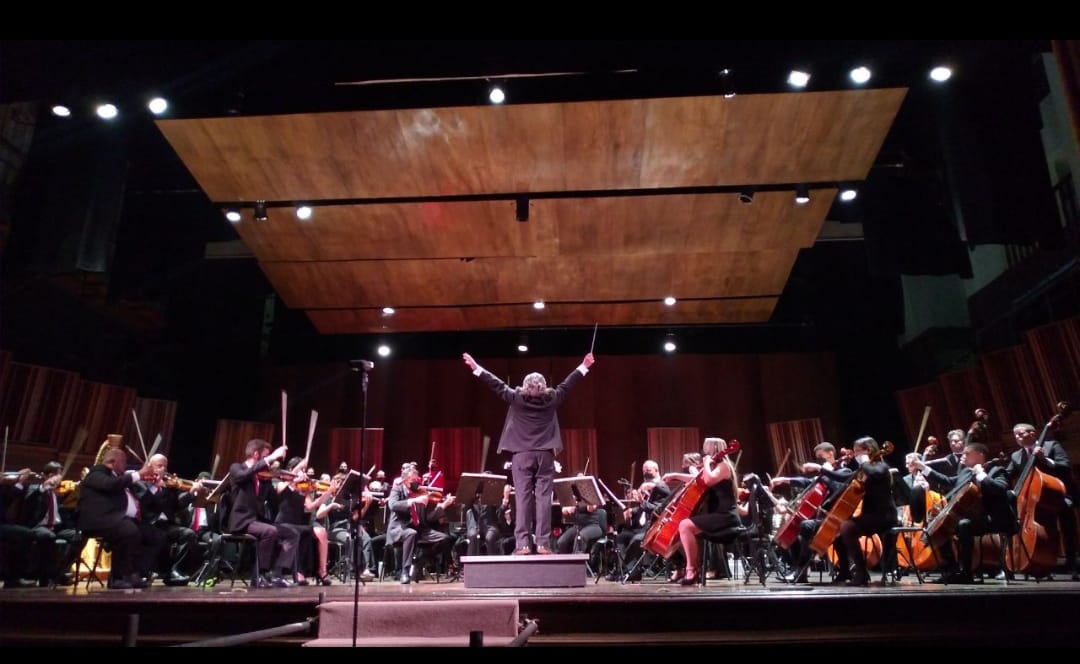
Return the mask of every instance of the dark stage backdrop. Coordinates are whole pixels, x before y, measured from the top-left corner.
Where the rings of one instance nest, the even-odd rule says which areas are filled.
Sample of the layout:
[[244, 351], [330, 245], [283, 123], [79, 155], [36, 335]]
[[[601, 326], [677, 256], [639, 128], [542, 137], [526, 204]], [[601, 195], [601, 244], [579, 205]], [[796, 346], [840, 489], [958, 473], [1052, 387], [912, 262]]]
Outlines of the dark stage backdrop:
[[[702, 435], [738, 439], [745, 447], [739, 471], [773, 472], [776, 463], [767, 438], [768, 423], [819, 418], [827, 440], [846, 441], [838, 395], [834, 356], [830, 353], [600, 357], [585, 379], [570, 393], [559, 414], [562, 429], [595, 431], [595, 451], [584, 452], [591, 457], [590, 474], [598, 474], [610, 487], [632, 464], [648, 458], [648, 429], [660, 427], [696, 427]], [[491, 436], [488, 469], [500, 468], [508, 456], [495, 454], [507, 407], [458, 360], [397, 360], [392, 358], [378, 361], [370, 373], [366, 426], [383, 429], [382, 467], [393, 477], [403, 461], [424, 462], [429, 456], [433, 429], [478, 427], [480, 436]], [[311, 461], [319, 468], [334, 468], [341, 459], [330, 458], [330, 430], [362, 425], [364, 401], [360, 375], [343, 364], [306, 365], [269, 368], [263, 376], [258, 402], [268, 422], [281, 421], [277, 409], [280, 388], [289, 391], [289, 431], [305, 431], [312, 407], [320, 412]], [[469, 349], [484, 367], [512, 385], [519, 385], [525, 374], [540, 370], [552, 385], [564, 379], [580, 363], [580, 357], [486, 358], [475, 349]], [[700, 439], [691, 451], [700, 451]]]

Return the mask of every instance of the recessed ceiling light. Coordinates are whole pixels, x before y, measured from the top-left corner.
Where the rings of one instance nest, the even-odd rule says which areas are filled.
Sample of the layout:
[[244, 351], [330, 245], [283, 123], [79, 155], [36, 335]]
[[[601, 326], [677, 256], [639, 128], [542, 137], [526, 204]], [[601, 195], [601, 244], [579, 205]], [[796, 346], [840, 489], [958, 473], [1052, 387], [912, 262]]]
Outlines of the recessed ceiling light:
[[666, 296], [663, 301], [665, 305], [669, 306], [673, 306], [676, 302], [676, 298], [672, 296]]

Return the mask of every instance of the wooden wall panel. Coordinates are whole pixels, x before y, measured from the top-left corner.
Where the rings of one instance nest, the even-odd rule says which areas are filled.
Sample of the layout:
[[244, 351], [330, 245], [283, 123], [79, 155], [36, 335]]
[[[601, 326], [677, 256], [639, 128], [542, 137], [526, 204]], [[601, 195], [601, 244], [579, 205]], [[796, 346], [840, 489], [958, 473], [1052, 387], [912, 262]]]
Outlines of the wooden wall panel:
[[223, 477], [231, 464], [242, 461], [246, 458], [244, 452], [247, 442], [255, 437], [268, 441], [274, 449], [279, 445], [279, 441], [275, 441], [274, 436], [275, 429], [273, 423], [223, 419], [219, 419], [216, 427], [212, 453], [208, 461], [207, 469], [212, 465], [214, 456], [219, 454], [221, 460], [216, 473], [217, 480]]

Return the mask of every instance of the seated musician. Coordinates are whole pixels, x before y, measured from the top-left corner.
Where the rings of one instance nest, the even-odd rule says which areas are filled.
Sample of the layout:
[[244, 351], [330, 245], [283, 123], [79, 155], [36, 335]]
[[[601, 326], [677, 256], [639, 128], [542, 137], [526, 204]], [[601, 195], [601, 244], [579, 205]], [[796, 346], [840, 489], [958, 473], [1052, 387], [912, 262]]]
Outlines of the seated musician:
[[[289, 582], [284, 577], [294, 570], [300, 533], [290, 527], [273, 523], [268, 517], [265, 497], [271, 489], [271, 481], [259, 479], [259, 473], [268, 471], [272, 463], [278, 462], [287, 453], [287, 447], [283, 445], [272, 451], [270, 443], [260, 439], [251, 439], [245, 446], [245, 460], [231, 465], [228, 473], [232, 483], [229, 496], [230, 504], [225, 517], [225, 533], [251, 534], [257, 538], [258, 558], [261, 568], [255, 585], [260, 588], [275, 587], [290, 587]], [[273, 568], [280, 569], [280, 575], [270, 575]]]
[[331, 482], [329, 490], [316, 494], [314, 487], [315, 482], [307, 477], [305, 470], [306, 463], [300, 457], [292, 457], [286, 464], [286, 470], [295, 474], [294, 479], [279, 481], [276, 487], [279, 506], [275, 524], [292, 527], [299, 535], [298, 561], [294, 569], [294, 581], [299, 586], [309, 585], [303, 571], [310, 571], [310, 555], [313, 547], [317, 554], [317, 576], [319, 584], [327, 587], [331, 582], [327, 575], [328, 535], [326, 527], [313, 517], [313, 512], [332, 499], [341, 485], [341, 479]]
[[193, 499], [194, 484], [191, 491], [168, 486], [166, 480], [168, 469], [168, 458], [161, 454], [154, 454], [148, 459], [148, 464], [154, 471], [156, 479], [141, 484], [137, 494], [141, 504], [143, 519], [160, 533], [165, 543], [155, 564], [155, 570], [168, 586], [185, 586], [189, 581], [189, 577], [181, 572], [180, 568], [188, 554], [195, 547], [198, 537], [194, 530], [180, 524], [178, 519], [181, 508], [181, 496], [186, 495]]
[[[327, 502], [317, 508], [314, 518], [328, 531], [328, 541], [340, 543], [351, 565], [357, 562], [354, 545], [359, 544], [359, 561], [363, 563], [358, 569], [360, 577], [364, 582], [374, 580], [375, 561], [373, 539], [370, 533], [371, 529], [370, 520], [376, 500], [369, 490], [361, 490], [361, 503], [356, 504], [353, 513], [357, 517], [355, 521], [350, 518], [350, 510], [340, 502]], [[340, 479], [343, 483], [348, 475], [347, 469], [329, 480]], [[358, 540], [353, 541], [354, 525]]]
[[441, 470], [436, 459], [431, 458], [428, 463], [428, 471], [423, 474], [421, 478], [421, 483], [423, 486], [432, 487], [440, 489], [444, 489], [444, 476]]
[[964, 431], [960, 429], [955, 429], [948, 432], [947, 436], [950, 449], [949, 453], [935, 458], [929, 458], [931, 450], [925, 450], [921, 459], [929, 466], [944, 476], [954, 476], [958, 473], [961, 466], [960, 458], [964, 449], [966, 436]]
[[147, 588], [151, 569], [164, 540], [154, 528], [142, 520], [141, 506], [132, 489], [139, 480], [153, 481], [156, 477], [153, 469], [147, 464], [138, 471], [126, 471], [127, 456], [123, 449], [112, 447], [103, 452], [101, 463], [94, 466], [82, 481], [79, 504], [79, 527], [86, 536], [102, 538], [111, 551], [111, 572], [107, 587], [114, 589]]
[[1017, 423], [1013, 428], [1013, 433], [1019, 449], [1011, 453], [1006, 470], [1008, 481], [1014, 488], [1030, 455], [1035, 457], [1035, 466], [1040, 470], [1058, 478], [1063, 482], [1066, 493], [1059, 515], [1061, 537], [1064, 541], [1065, 569], [1072, 574], [1072, 581], [1080, 580], [1080, 570], [1077, 569], [1076, 523], [1076, 491], [1069, 458], [1062, 444], [1055, 440], [1044, 440], [1041, 446], [1037, 445], [1038, 435], [1033, 425], [1026, 423]]
[[463, 509], [466, 525], [466, 530], [464, 535], [466, 542], [466, 555], [473, 556], [480, 555], [480, 541], [484, 542], [486, 555], [500, 555], [499, 544], [500, 534], [498, 526], [499, 510], [506, 509], [499, 506], [482, 504], [480, 500], [482, 493], [483, 485], [478, 485], [476, 494], [472, 503]]
[[496, 512], [496, 525], [499, 532], [499, 539], [496, 553], [502, 555], [510, 555], [515, 547], [516, 541], [515, 530], [513, 488], [510, 484], [505, 484], [503, 492], [503, 497], [500, 505]]
[[563, 517], [573, 517], [573, 525], [565, 529], [559, 536], [556, 542], [556, 552], [561, 554], [589, 552], [593, 544], [603, 536], [606, 523], [606, 518], [603, 507], [596, 505], [591, 505], [580, 498], [574, 505], [562, 506]]
[[[626, 526], [616, 535], [616, 548], [617, 554], [625, 567], [627, 562], [642, 554], [640, 547], [652, 519], [662, 511], [672, 493], [670, 486], [662, 479], [658, 464], [655, 460], [646, 460], [642, 465], [642, 484], [631, 492], [630, 498], [635, 504], [627, 509], [624, 515]], [[631, 576], [626, 579], [632, 581], [641, 579], [642, 566], [638, 565]], [[609, 580], [617, 580], [614, 576], [617, 572], [613, 570], [609, 576]], [[643, 555], [654, 556], [647, 553]]]
[[[821, 506], [821, 513], [827, 513], [855, 473], [847, 465], [837, 462], [835, 446], [828, 442], [822, 442], [815, 446], [814, 453], [817, 461], [804, 463], [802, 469], [804, 473], [812, 474], [812, 477], [776, 477], [771, 480], [770, 487], [775, 488], [788, 485], [800, 490], [808, 488], [817, 481], [818, 476], [824, 480], [827, 490], [827, 494]], [[808, 580], [806, 572], [813, 554], [810, 544], [822, 522], [821, 518], [803, 520], [799, 525], [798, 536], [790, 548], [791, 562], [796, 571], [787, 580], [805, 584]]]
[[18, 471], [3, 474], [0, 478], [0, 576], [4, 581], [4, 588], [14, 588], [31, 587], [37, 584], [35, 580], [26, 578], [31, 571], [29, 557], [31, 530], [21, 522], [18, 516], [33, 476], [31, 468], [24, 468]]
[[405, 585], [419, 577], [420, 569], [412, 564], [416, 545], [429, 545], [434, 552], [447, 554], [452, 543], [448, 534], [428, 525], [441, 517], [445, 509], [454, 503], [454, 496], [448, 495], [436, 506], [429, 509], [430, 493], [420, 490], [420, 476], [415, 465], [407, 464], [402, 467], [401, 481], [395, 481], [388, 498], [390, 513], [386, 542], [390, 547], [400, 542], [402, 546], [402, 566], [400, 580]]
[[922, 523], [926, 517], [927, 493], [931, 491], [943, 494], [948, 491], [949, 487], [938, 479], [946, 474], [940, 472], [933, 478], [933, 484], [920, 469], [918, 462], [922, 458], [916, 453], [908, 453], [905, 458], [905, 463], [908, 473], [901, 478], [894, 481], [892, 487], [894, 503], [897, 507], [907, 506], [913, 522]]
[[44, 465], [42, 483], [29, 486], [22, 504], [20, 523], [28, 528], [35, 550], [30, 559], [38, 562], [37, 577], [40, 586], [48, 586], [52, 581], [59, 585], [71, 585], [67, 572], [81, 551], [83, 540], [74, 523], [65, 519], [57, 489], [62, 479], [62, 465], [52, 460]]
[[976, 513], [958, 520], [956, 527], [957, 554], [954, 558], [952, 546], [935, 547], [935, 552], [942, 562], [943, 574], [941, 581], [948, 583], [973, 583], [972, 562], [975, 537], [990, 532], [1015, 533], [1016, 521], [1009, 503], [1006, 471], [999, 467], [984, 469], [988, 454], [986, 446], [980, 443], [969, 443], [962, 452], [960, 469], [956, 476], [945, 477], [920, 460], [917, 464], [931, 482], [942, 482], [951, 487], [950, 494], [974, 482], [978, 485], [981, 499]]
[[[703, 499], [703, 507], [693, 516], [683, 519], [678, 525], [679, 538], [686, 561], [681, 585], [692, 585], [698, 582], [699, 547], [697, 536], [703, 534], [717, 536], [739, 526], [740, 522], [736, 509], [736, 494], [733, 463], [726, 457], [715, 465], [710, 455], [702, 457], [702, 468], [700, 473], [708, 490]], [[716, 451], [727, 449], [726, 441], [720, 438], [705, 438], [705, 447], [715, 446]], [[693, 475], [671, 473], [664, 476], [665, 481], [675, 479], [687, 482], [694, 480]]]
[[[892, 478], [888, 464], [880, 456], [880, 448], [872, 437], [863, 437], [854, 442], [855, 459], [859, 462], [858, 475], [862, 480], [864, 489], [860, 514], [849, 519], [840, 526], [839, 535], [833, 544], [838, 558], [838, 573], [833, 582], [849, 581], [851, 585], [865, 586], [869, 584], [869, 576], [864, 552], [859, 544], [859, 538], [881, 533], [884, 540], [889, 531], [897, 522], [897, 513], [892, 500], [891, 485]], [[849, 573], [849, 559], [853, 566], [853, 571]]]

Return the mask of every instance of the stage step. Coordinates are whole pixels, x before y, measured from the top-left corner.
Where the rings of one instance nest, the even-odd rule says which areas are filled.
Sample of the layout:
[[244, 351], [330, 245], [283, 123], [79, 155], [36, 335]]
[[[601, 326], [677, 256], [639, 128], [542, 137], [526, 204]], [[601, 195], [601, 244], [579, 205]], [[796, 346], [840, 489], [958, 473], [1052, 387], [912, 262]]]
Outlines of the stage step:
[[325, 602], [319, 606], [319, 634], [316, 640], [306, 642], [304, 646], [346, 647], [352, 645], [353, 616], [356, 615], [357, 645], [380, 647], [395, 646], [438, 647], [456, 646], [465, 647], [470, 645], [470, 633], [477, 632], [481, 633], [483, 645], [490, 646], [508, 645], [518, 634], [519, 607], [517, 599], [477, 600], [456, 598], [452, 600], [433, 600], [360, 602], [358, 606], [348, 601]]
[[461, 556], [465, 588], [533, 588], [584, 587], [586, 583], [588, 554], [551, 554], [519, 556], [508, 555], [490, 556]]

